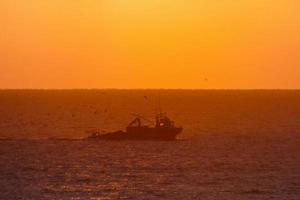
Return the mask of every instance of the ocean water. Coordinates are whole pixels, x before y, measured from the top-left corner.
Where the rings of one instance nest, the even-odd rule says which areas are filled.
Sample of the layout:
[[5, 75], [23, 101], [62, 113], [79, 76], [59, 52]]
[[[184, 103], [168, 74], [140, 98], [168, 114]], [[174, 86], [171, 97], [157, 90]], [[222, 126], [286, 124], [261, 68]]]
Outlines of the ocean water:
[[[38, 90], [2, 90], [0, 94], [0, 172], [0, 199], [279, 199], [296, 200], [300, 198], [300, 91], [242, 91], [160, 90]], [[80, 140], [88, 135], [88, 131], [93, 129], [112, 130], [124, 128], [133, 117], [131, 113], [136, 113], [151, 119], [159, 106], [177, 123], [185, 128], [177, 141], [163, 142], [108, 142]]]

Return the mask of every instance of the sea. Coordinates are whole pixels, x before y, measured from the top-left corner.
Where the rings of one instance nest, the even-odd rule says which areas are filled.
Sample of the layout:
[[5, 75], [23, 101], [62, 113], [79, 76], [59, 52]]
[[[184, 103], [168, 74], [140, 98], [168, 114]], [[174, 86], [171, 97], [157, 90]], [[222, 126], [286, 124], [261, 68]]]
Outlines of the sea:
[[[149, 200], [153, 199], [188, 200], [192, 199], [215, 200], [248, 200], [257, 199], [300, 200], [300, 90], [119, 90], [106, 90], [0, 90], [0, 199], [6, 200], [23, 199], [93, 200], [134, 199]], [[183, 131], [175, 141], [92, 141], [84, 139], [94, 130], [109, 131], [124, 129], [136, 115], [148, 119], [145, 123], [151, 124], [156, 112], [164, 112], [179, 126], [183, 126]]]

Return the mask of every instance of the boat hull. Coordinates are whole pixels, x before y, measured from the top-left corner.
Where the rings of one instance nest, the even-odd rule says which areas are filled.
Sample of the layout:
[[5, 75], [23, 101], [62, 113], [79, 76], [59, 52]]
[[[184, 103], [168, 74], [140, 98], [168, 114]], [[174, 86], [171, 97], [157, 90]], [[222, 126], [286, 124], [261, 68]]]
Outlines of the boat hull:
[[144, 127], [146, 128], [138, 127], [140, 128], [130, 127], [132, 128], [128, 128], [126, 132], [124, 131], [118, 131], [105, 134], [90, 137], [87, 139], [100, 140], [146, 140], [159, 141], [163, 141], [176, 140], [177, 135], [181, 133], [182, 129], [183, 128], [164, 128], [158, 127], [152, 128]]

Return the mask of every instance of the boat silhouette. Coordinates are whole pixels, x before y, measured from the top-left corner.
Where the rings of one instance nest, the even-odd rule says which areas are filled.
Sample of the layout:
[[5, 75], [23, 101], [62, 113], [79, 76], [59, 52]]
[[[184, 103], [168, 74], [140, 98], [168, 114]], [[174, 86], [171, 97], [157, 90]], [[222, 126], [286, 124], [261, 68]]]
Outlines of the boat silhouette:
[[87, 139], [92, 140], [154, 140], [161, 141], [176, 140], [177, 135], [181, 133], [183, 129], [182, 127], [176, 127], [174, 121], [170, 120], [165, 113], [157, 113], [155, 119], [155, 126], [150, 126], [142, 124], [142, 120], [149, 121], [144, 118], [140, 116], [135, 117], [133, 121], [130, 122], [125, 131], [121, 130], [113, 132], [109, 132], [104, 134], [98, 131], [93, 132]]

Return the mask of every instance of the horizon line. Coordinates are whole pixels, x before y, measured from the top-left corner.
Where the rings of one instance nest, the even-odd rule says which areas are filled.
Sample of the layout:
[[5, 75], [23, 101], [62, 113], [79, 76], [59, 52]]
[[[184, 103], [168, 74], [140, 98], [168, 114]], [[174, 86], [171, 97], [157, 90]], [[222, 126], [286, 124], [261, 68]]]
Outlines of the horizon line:
[[247, 90], [251, 91], [256, 90], [287, 90], [291, 91], [296, 90], [300, 90], [300, 88], [0, 88], [0, 91], [7, 90]]

